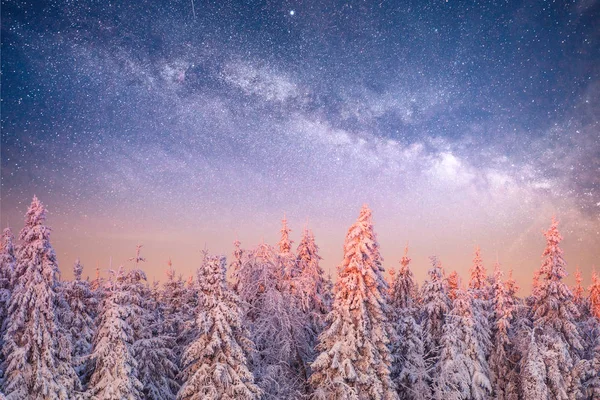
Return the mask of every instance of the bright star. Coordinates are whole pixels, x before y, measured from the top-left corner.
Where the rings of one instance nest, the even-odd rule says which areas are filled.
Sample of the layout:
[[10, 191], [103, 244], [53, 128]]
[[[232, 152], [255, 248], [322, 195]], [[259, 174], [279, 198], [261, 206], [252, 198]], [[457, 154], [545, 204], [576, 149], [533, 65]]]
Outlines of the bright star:
[[295, 14], [295, 10], [290, 10], [289, 14], [292, 16], [296, 15]]

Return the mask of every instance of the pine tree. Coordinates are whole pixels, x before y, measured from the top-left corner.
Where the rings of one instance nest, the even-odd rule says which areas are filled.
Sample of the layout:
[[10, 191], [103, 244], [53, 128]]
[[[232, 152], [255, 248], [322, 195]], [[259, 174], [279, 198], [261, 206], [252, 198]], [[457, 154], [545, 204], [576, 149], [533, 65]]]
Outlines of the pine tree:
[[580, 377], [572, 375], [579, 370], [578, 365], [579, 357], [578, 353], [582, 348], [582, 342], [576, 324], [579, 312], [573, 300], [573, 296], [570, 290], [563, 280], [566, 275], [566, 263], [563, 258], [559, 244], [562, 238], [558, 230], [558, 223], [554, 218], [551, 226], [545, 234], [547, 245], [543, 255], [543, 262], [540, 270], [542, 279], [539, 285], [538, 295], [535, 297], [532, 309], [532, 315], [534, 327], [534, 338], [540, 350], [546, 369], [548, 392], [551, 399], [566, 399], [578, 391]]
[[171, 260], [168, 260], [168, 268], [166, 272], [167, 280], [165, 281], [159, 294], [160, 302], [162, 305], [164, 323], [160, 330], [162, 334], [169, 335], [174, 338], [176, 343], [173, 349], [175, 356], [179, 366], [182, 353], [189, 341], [187, 338], [186, 323], [194, 318], [194, 311], [187, 299], [188, 293], [181, 275], [177, 278]]
[[600, 278], [595, 271], [592, 276], [592, 283], [588, 289], [589, 293], [588, 298], [589, 301], [591, 314], [595, 316], [596, 318], [600, 320]]
[[435, 385], [435, 398], [440, 400], [450, 398], [481, 400], [486, 399], [491, 395], [492, 389], [489, 378], [490, 374], [486, 358], [475, 331], [475, 317], [473, 313], [470, 291], [459, 290], [451, 311], [448, 315], [443, 331], [437, 381]]
[[532, 331], [530, 335], [529, 345], [525, 354], [521, 361], [521, 398], [524, 400], [530, 400], [549, 399], [549, 393], [548, 393], [546, 369], [542, 355]]
[[[15, 255], [15, 251], [13, 243], [13, 236], [10, 228], [5, 228], [3, 232], [0, 247], [0, 349], [3, 347], [3, 339], [7, 327], [6, 325], [8, 312], [8, 308], [15, 278], [15, 266], [16, 260]], [[2, 368], [4, 361], [4, 353], [0, 350], [0, 377], [3, 375]]]
[[283, 267], [282, 271], [284, 279], [288, 281], [288, 283], [300, 273], [295, 257], [291, 250], [293, 241], [289, 237], [291, 230], [287, 225], [287, 220], [284, 215], [284, 217], [282, 220], [281, 237], [278, 245], [279, 247], [279, 253], [280, 261]]
[[[143, 387], [142, 391], [144, 399], [151, 400], [166, 400], [175, 399], [179, 386], [175, 380], [178, 371], [174, 354], [172, 350], [175, 346], [174, 337], [164, 333], [162, 329], [163, 315], [152, 295], [152, 290], [148, 287], [145, 273], [137, 268], [124, 275], [122, 291], [128, 296], [130, 312], [127, 321], [132, 328], [134, 340], [130, 350], [137, 362], [137, 376]], [[136, 258], [140, 259], [139, 250]], [[137, 266], [139, 261], [134, 260]]]
[[121, 266], [118, 272], [110, 271], [113, 276], [106, 291], [99, 318], [99, 324], [94, 343], [94, 349], [91, 356], [95, 364], [95, 368], [89, 382], [88, 395], [92, 400], [141, 400], [143, 396], [143, 385], [138, 378], [138, 363], [133, 354], [134, 330], [130, 323], [132, 312], [131, 294], [126, 289], [126, 274]]
[[206, 257], [199, 272], [199, 313], [197, 317], [197, 325], [199, 329], [199, 336], [186, 350], [183, 357], [183, 364], [185, 368], [183, 373], [185, 382], [178, 394], [178, 399], [194, 400], [207, 399], [259, 399], [262, 391], [254, 383], [254, 378], [248, 367], [246, 356], [252, 351], [253, 345], [242, 324], [241, 311], [238, 298], [227, 286], [225, 279], [225, 257]]
[[97, 300], [92, 291], [89, 282], [81, 279], [83, 268], [78, 258], [73, 266], [74, 276], [74, 280], [65, 283], [64, 291], [65, 299], [68, 305], [69, 314], [67, 318], [67, 324], [69, 337], [72, 344], [72, 358], [74, 367], [82, 381], [85, 383], [89, 377], [90, 367], [86, 361], [86, 358], [90, 353], [92, 349], [92, 343], [95, 331], [95, 325], [94, 316], [97, 311]]
[[514, 383], [517, 379], [514, 368], [512, 364], [514, 358], [510, 335], [512, 323], [515, 315], [514, 303], [507, 291], [505, 282], [502, 281], [503, 274], [498, 263], [496, 263], [494, 271], [493, 300], [493, 324], [492, 328], [493, 338], [493, 342], [492, 351], [489, 362], [493, 378], [493, 386], [496, 400], [505, 400], [516, 399], [517, 393]]
[[476, 247], [473, 260], [473, 264], [470, 271], [469, 291], [471, 295], [473, 312], [475, 321], [475, 334], [485, 356], [488, 360], [491, 350], [491, 330], [490, 321], [493, 315], [492, 304], [492, 288], [490, 284], [490, 279], [488, 279], [486, 270], [483, 265], [480, 248]]
[[265, 244], [261, 244], [255, 249], [249, 252], [240, 271], [240, 281], [238, 286], [241, 300], [246, 303], [245, 318], [251, 329], [251, 337], [257, 350], [251, 355], [251, 362], [256, 380], [266, 399], [298, 398], [305, 390], [306, 371], [303, 370], [304, 362], [302, 356], [302, 350], [307, 342], [305, 325], [306, 319], [300, 305], [295, 303], [290, 295], [288, 281], [283, 279], [281, 259], [273, 248]]
[[575, 275], [575, 279], [576, 283], [572, 290], [573, 294], [573, 300], [577, 306], [581, 309], [582, 306], [584, 301], [584, 296], [585, 290], [582, 284], [582, 279], [581, 272], [578, 266], [577, 265]]
[[58, 293], [59, 272], [54, 251], [49, 240], [50, 230], [45, 224], [45, 208], [35, 196], [26, 214], [24, 227], [18, 238], [23, 242], [18, 252], [16, 268], [17, 276], [9, 303], [6, 332], [4, 338], [5, 372], [4, 391], [8, 399], [71, 399], [79, 386], [77, 375], [71, 364], [71, 345], [59, 327], [56, 311], [60, 300]]
[[429, 279], [424, 282], [421, 291], [421, 322], [424, 335], [424, 342], [428, 363], [435, 364], [439, 353], [444, 324], [446, 315], [450, 310], [450, 301], [447, 290], [447, 284], [442, 272], [441, 264], [436, 257], [431, 257], [432, 268], [428, 271]]
[[306, 228], [297, 249], [296, 264], [298, 268], [298, 273], [292, 280], [292, 292], [298, 301], [307, 317], [308, 321], [308, 341], [304, 350], [306, 363], [313, 362], [315, 355], [313, 350], [316, 346], [318, 341], [318, 336], [324, 329], [326, 325], [325, 319], [331, 307], [331, 296], [328, 290], [328, 283], [324, 276], [324, 272], [319, 263], [321, 259], [318, 253], [318, 246], [316, 245], [313, 233]]
[[243, 264], [242, 258], [244, 253], [240, 246], [241, 245], [240, 241], [236, 239], [234, 242], [234, 247], [233, 258], [229, 268], [233, 290], [237, 293], [238, 291], [238, 286], [240, 270]]
[[485, 297], [489, 289], [488, 285], [486, 269], [483, 265], [480, 248], [476, 247], [474, 255], [473, 264], [470, 270], [470, 276], [469, 287], [477, 297]]
[[347, 234], [344, 249], [344, 260], [338, 268], [338, 279], [335, 285], [335, 296], [332, 310], [328, 318], [330, 325], [320, 336], [318, 348], [321, 352], [312, 365], [313, 371], [310, 381], [315, 389], [314, 397], [318, 399], [397, 399], [395, 388], [390, 376], [391, 356], [388, 348], [389, 335], [394, 333], [387, 318], [389, 312], [385, 294], [387, 285], [383, 277], [384, 268], [373, 228], [371, 210], [365, 205], [362, 209], [357, 222], [351, 226]]
[[456, 299], [458, 290], [461, 288], [461, 281], [460, 277], [457, 272], [458, 271], [453, 270], [449, 275], [447, 280], [448, 290], [448, 295], [451, 301], [453, 301]]
[[398, 389], [399, 397], [404, 400], [422, 400], [429, 399], [431, 395], [428, 384], [429, 375], [425, 361], [422, 329], [415, 318], [417, 313], [416, 300], [416, 288], [412, 272], [409, 267], [408, 247], [406, 247], [405, 252], [400, 262], [401, 266], [397, 274], [392, 274], [393, 278], [389, 293], [390, 315], [390, 321], [395, 329], [396, 337], [389, 345], [393, 360], [391, 371], [391, 377], [395, 382]]

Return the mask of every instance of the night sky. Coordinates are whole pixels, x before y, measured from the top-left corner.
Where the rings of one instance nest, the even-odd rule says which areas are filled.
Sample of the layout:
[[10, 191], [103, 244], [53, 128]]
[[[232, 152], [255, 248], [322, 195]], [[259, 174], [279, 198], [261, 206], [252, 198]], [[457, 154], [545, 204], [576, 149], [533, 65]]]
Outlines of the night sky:
[[281, 219], [285, 212], [296, 244], [306, 223], [313, 230], [328, 272], [341, 261], [344, 235], [365, 202], [371, 207], [386, 266], [396, 268], [404, 246], [409, 241], [416, 278], [423, 280], [430, 255], [438, 255], [447, 271], [455, 269], [467, 279], [474, 246], [480, 244], [485, 264], [490, 270], [497, 258], [506, 270], [512, 268], [526, 293], [545, 245], [542, 233], [554, 214], [561, 222], [565, 255], [571, 274], [579, 264], [587, 285], [594, 265], [600, 266], [600, 1], [561, 1], [350, 1], [101, 1], [2, 1], [2, 53], [1, 222], [19, 232], [29, 202], [35, 193], [48, 208], [48, 223], [53, 229], [52, 241], [65, 277], [70, 278], [72, 262], [79, 256], [91, 276], [97, 264], [105, 271], [134, 256], [136, 243], [144, 244], [148, 277], [162, 279], [168, 257], [186, 277], [199, 265], [201, 249], [230, 255], [236, 235], [247, 248], [263, 241], [277, 244]]

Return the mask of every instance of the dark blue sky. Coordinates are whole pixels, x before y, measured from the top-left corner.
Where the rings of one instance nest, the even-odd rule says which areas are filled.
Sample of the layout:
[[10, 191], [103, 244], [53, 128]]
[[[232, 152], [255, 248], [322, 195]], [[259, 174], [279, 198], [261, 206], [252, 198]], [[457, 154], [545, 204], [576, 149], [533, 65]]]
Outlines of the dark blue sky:
[[[55, 218], [57, 247], [67, 263], [77, 255], [94, 264], [103, 253], [118, 257], [138, 241], [154, 241], [155, 257], [161, 260], [171, 251], [183, 252], [182, 268], [191, 270], [196, 247], [205, 245], [227, 253], [235, 231], [250, 244], [277, 234], [277, 220], [286, 211], [299, 234], [307, 218], [328, 249], [326, 266], [336, 265], [345, 226], [351, 222], [363, 202], [369, 202], [382, 222], [380, 240], [389, 242], [392, 265], [407, 239], [414, 243], [418, 255], [437, 253], [460, 270], [465, 268], [475, 242], [515, 267], [537, 261], [540, 229], [554, 213], [563, 219], [581, 256], [573, 261], [589, 272], [600, 248], [600, 78], [600, 1], [514, 1], [290, 2], [162, 1], [2, 2], [2, 221], [20, 226], [21, 215], [34, 192], [47, 204]], [[89, 249], [100, 240], [102, 248]]]

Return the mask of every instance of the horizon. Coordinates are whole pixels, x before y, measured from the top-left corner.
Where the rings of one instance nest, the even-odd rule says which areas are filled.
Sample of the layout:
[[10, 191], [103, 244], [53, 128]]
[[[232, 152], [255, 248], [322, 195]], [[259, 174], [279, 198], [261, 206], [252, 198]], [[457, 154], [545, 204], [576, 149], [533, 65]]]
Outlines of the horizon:
[[[94, 279], [97, 264], [100, 268], [100, 276], [106, 278], [110, 269], [115, 270], [122, 265], [127, 268], [133, 268], [134, 262], [129, 259], [135, 254], [135, 248], [137, 244], [143, 245], [141, 253], [147, 260], [137, 266], [146, 272], [148, 283], [155, 281], [164, 282], [168, 260], [172, 261], [177, 276], [181, 275], [185, 279], [194, 275], [201, 262], [201, 252], [206, 250], [213, 255], [225, 256], [229, 263], [234, 246], [235, 234], [231, 241], [228, 252], [213, 250], [207, 242], [190, 251], [196, 258], [181, 265], [172, 260], [182, 260], [170, 255], [159, 263], [148, 254], [156, 256], [158, 252], [140, 241], [126, 240], [128, 244], [135, 243], [130, 249], [123, 246], [118, 249], [118, 257], [106, 253], [103, 259], [91, 260], [92, 255], [84, 251], [87, 259], [76, 255], [70, 263], [65, 259], [73, 256], [54, 244], [54, 234], [51, 234], [51, 243], [56, 252], [62, 280], [72, 280], [72, 266], [78, 259], [83, 266], [85, 279]], [[408, 255], [411, 259], [410, 267], [415, 275], [416, 282], [420, 287], [427, 277], [427, 271], [431, 268], [430, 257], [435, 255], [440, 262], [446, 276], [453, 271], [458, 271], [463, 286], [467, 285], [475, 247], [480, 247], [484, 266], [488, 276], [492, 276], [497, 257], [504, 275], [504, 280], [508, 278], [509, 271], [513, 270], [513, 275], [519, 286], [518, 294], [523, 297], [529, 296], [534, 272], [541, 264], [528, 266], [526, 272], [520, 271], [503, 262], [501, 254], [497, 254], [493, 261], [484, 248], [475, 243], [469, 254], [454, 254], [455, 258], [464, 261], [457, 267], [445, 261], [444, 254], [427, 253], [426, 249], [418, 249], [416, 257], [409, 240], [393, 250], [386, 249], [381, 245], [380, 234], [377, 237], [384, 260], [385, 276], [387, 280], [392, 268], [396, 272], [405, 249], [408, 245]], [[571, 288], [575, 283], [575, 266], [570, 263], [569, 250], [572, 246], [562, 230], [562, 221], [557, 218], [563, 239], [561, 243], [568, 269], [565, 280]], [[279, 220], [275, 231], [250, 243], [241, 242], [241, 249], [246, 250], [252, 249], [261, 243], [266, 243], [276, 248], [281, 228], [281, 220]], [[345, 232], [337, 250], [340, 259], [332, 263], [322, 258], [321, 264], [326, 274], [330, 274], [332, 281], [336, 281], [336, 267], [342, 260], [344, 239], [347, 232]], [[591, 281], [592, 273], [597, 272], [594, 264], [589, 268], [579, 266], [582, 276], [582, 285], [586, 292]], [[294, 251], [300, 240], [302, 229], [294, 228], [286, 213], [284, 217], [288, 222], [288, 226], [291, 230], [292, 250]], [[546, 244], [543, 234], [551, 224], [549, 222], [546, 227], [539, 231], [539, 261]], [[47, 211], [46, 224], [54, 232], [51, 214], [46, 204], [40, 199]], [[15, 230], [15, 225], [7, 222], [4, 225], [9, 225], [17, 243], [20, 229]], [[319, 253], [323, 258], [323, 253], [334, 253], [330, 251], [324, 252], [317, 235], [315, 235]], [[377, 225], [376, 210], [374, 210], [374, 228], [377, 235]], [[388, 261], [389, 253], [395, 257], [393, 262]], [[314, 232], [310, 225], [304, 223], [306, 227]], [[160, 256], [171, 253], [162, 251]], [[273, 223], [269, 222], [267, 227], [272, 227]]]

